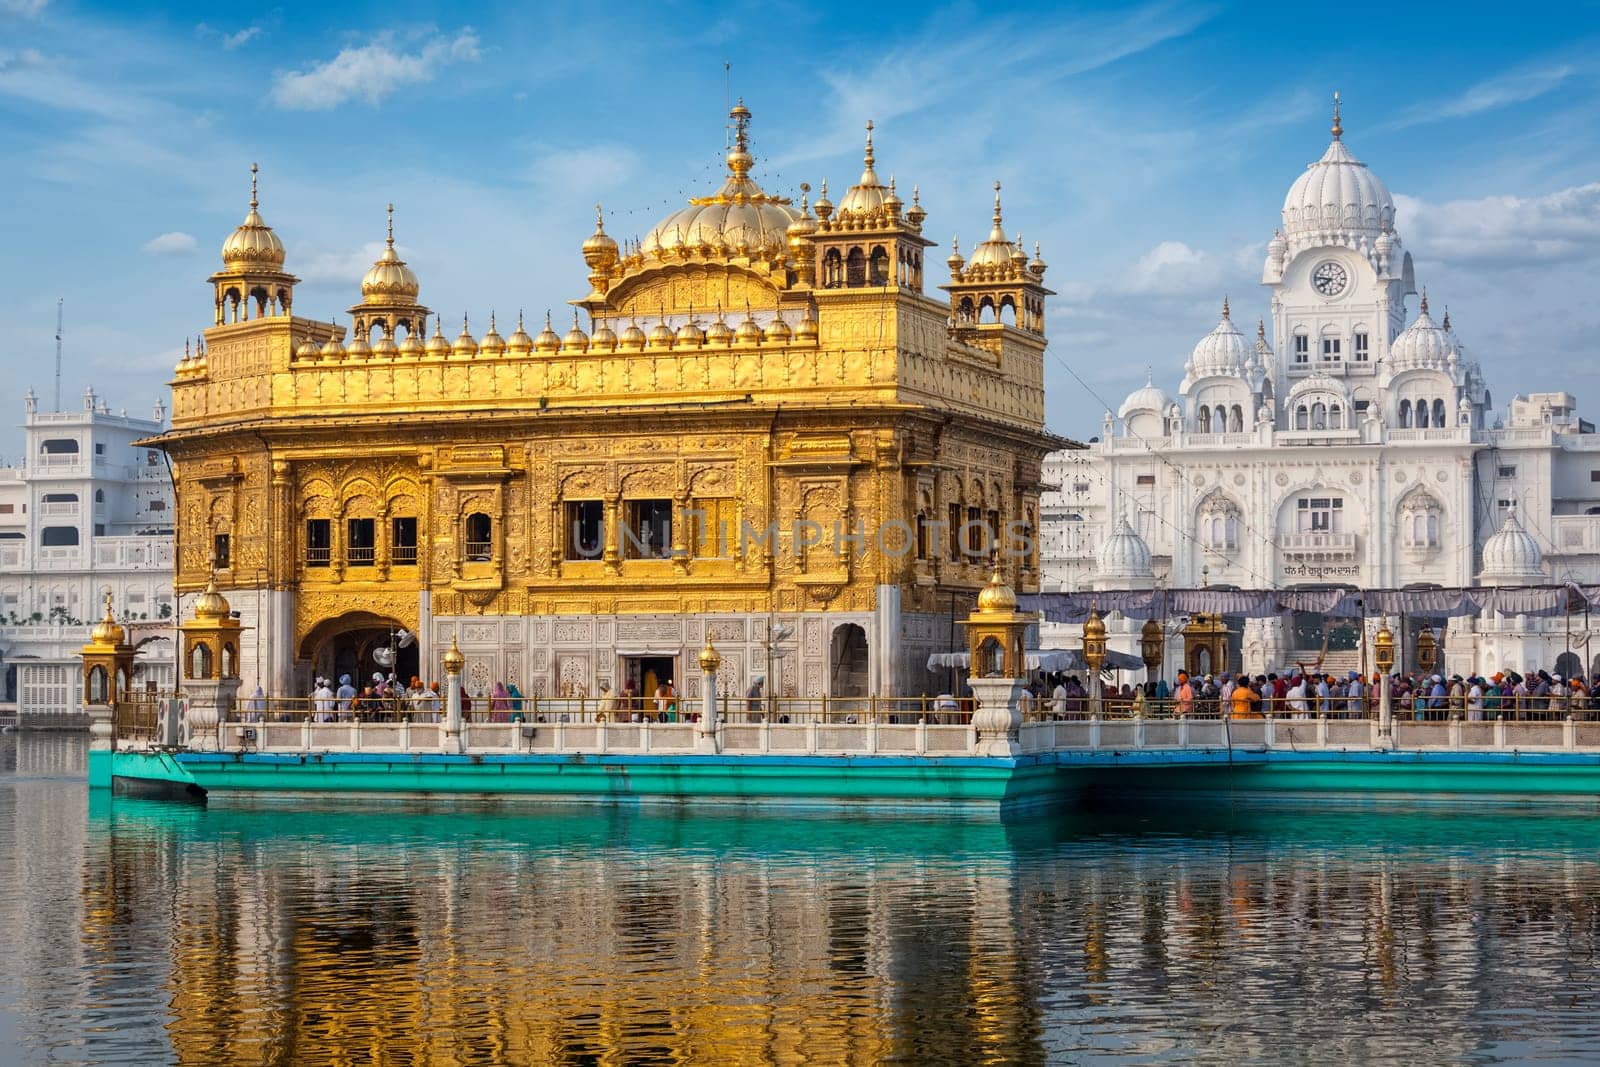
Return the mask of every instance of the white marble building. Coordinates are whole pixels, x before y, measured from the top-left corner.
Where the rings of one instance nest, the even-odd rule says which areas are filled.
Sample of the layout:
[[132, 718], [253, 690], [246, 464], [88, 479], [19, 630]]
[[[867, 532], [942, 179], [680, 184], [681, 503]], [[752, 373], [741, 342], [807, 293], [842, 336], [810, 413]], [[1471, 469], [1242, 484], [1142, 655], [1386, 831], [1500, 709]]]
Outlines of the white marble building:
[[[101, 589], [110, 585], [119, 619], [132, 624], [141, 639], [158, 634], [162, 620], [173, 619], [172, 570], [172, 489], [167, 465], [159, 452], [133, 447], [132, 441], [164, 430], [166, 412], [159, 404], [150, 420], [115, 413], [89, 389], [78, 411], [42, 412], [31, 390], [24, 398], [24, 454], [16, 466], [0, 466], [0, 715], [16, 715], [23, 724], [52, 725], [75, 721], [80, 714], [81, 676], [78, 653], [103, 610]], [[174, 679], [173, 640], [156, 636], [141, 648], [135, 684], [170, 690]]]
[[[1267, 303], [1260, 318], [1219, 298], [1221, 320], [1196, 343], [1173, 394], [1150, 381], [1104, 417], [1102, 434], [1084, 451], [1058, 453], [1046, 461], [1045, 481], [1058, 487], [1041, 501], [1042, 573], [1045, 590], [1174, 587], [1288, 588], [1338, 584], [1375, 588], [1600, 582], [1600, 441], [1566, 392], [1531, 393], [1497, 412], [1477, 359], [1455, 329], [1439, 294], [1420, 293], [1411, 258], [1394, 226], [1395, 204], [1384, 182], [1346, 147], [1336, 112], [1332, 143], [1288, 190], [1262, 271]], [[1583, 619], [1452, 619], [1445, 662], [1453, 670], [1532, 665], [1600, 668], [1600, 641], [1591, 652]], [[1299, 650], [1321, 647], [1313, 620], [1253, 620], [1237, 629], [1244, 666], [1256, 672], [1283, 665]], [[1124, 625], [1117, 646], [1137, 651]]]

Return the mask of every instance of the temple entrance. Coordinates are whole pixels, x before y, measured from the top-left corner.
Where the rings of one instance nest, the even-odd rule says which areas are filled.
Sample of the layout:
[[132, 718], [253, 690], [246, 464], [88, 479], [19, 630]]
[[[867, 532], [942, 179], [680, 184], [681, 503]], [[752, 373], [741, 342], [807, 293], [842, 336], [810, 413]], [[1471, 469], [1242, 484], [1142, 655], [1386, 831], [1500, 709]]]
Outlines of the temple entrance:
[[866, 697], [869, 685], [869, 653], [866, 634], [862, 626], [851, 622], [835, 627], [830, 643], [830, 674], [829, 695], [836, 698]]
[[[300, 644], [301, 658], [311, 661], [313, 676], [328, 678], [336, 685], [347, 674], [358, 688], [371, 680], [373, 673], [392, 674], [404, 685], [413, 677], [419, 677], [425, 682], [443, 680], [424, 677], [420, 667], [420, 647], [414, 636], [406, 648], [399, 647], [398, 631], [406, 628], [396, 620], [366, 612], [353, 612], [320, 623], [307, 634]], [[385, 664], [391, 649], [394, 653], [393, 665]]]
[[683, 686], [676, 669], [676, 657], [658, 654], [622, 655], [623, 668], [622, 673], [624, 695], [631, 686], [636, 702], [622, 710], [629, 711], [655, 711], [654, 699], [657, 688], [670, 681], [675, 692], [681, 696]]

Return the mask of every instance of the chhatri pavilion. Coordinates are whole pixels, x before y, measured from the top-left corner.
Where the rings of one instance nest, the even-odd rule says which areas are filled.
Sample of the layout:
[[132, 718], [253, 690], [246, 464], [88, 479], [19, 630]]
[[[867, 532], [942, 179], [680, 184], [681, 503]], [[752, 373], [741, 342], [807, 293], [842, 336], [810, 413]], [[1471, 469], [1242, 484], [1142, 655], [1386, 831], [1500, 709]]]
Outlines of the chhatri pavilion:
[[588, 280], [569, 324], [517, 322], [510, 335], [444, 326], [421, 301], [421, 284], [389, 238], [344, 326], [297, 316], [284, 243], [260, 215], [254, 179], [248, 216], [225, 242], [213, 285], [214, 321], [175, 370], [171, 431], [151, 439], [175, 464], [178, 593], [197, 595], [214, 576], [245, 625], [239, 676], [276, 694], [304, 694], [317, 676], [369, 675], [398, 645], [397, 672], [436, 679], [439, 654], [458, 638], [471, 693], [503, 680], [530, 694], [597, 693], [602, 684], [645, 692], [669, 677], [690, 697], [701, 677], [691, 660], [709, 637], [723, 654], [723, 683], [737, 693], [769, 673], [768, 692], [809, 697], [938, 692], [925, 667], [929, 654], [961, 645], [953, 623], [967, 616], [998, 555], [1018, 591], [1038, 589], [1036, 529], [1044, 454], [1068, 443], [1044, 431], [1044, 262], [1004, 234], [998, 184], [990, 233], [965, 257], [953, 250], [940, 296], [925, 292], [925, 207], [879, 179], [869, 123], [863, 172], [836, 203], [802, 185], [800, 203], [764, 191], [752, 174], [748, 109], [739, 104], [723, 185], [669, 215], [639, 240], [617, 241], [600, 219], [581, 249]]

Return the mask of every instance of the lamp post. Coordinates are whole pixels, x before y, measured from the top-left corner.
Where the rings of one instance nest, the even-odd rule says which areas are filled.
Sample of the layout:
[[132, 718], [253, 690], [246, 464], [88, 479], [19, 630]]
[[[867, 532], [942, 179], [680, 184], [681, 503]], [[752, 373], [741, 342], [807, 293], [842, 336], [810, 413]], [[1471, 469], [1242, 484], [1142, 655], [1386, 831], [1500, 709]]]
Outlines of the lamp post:
[[1092, 602], [1090, 613], [1083, 626], [1083, 653], [1090, 677], [1089, 709], [1091, 719], [1100, 719], [1102, 698], [1100, 672], [1106, 657], [1106, 627], [1098, 612], [1096, 603]]
[[1163, 626], [1153, 616], [1142, 626], [1140, 643], [1141, 655], [1147, 671], [1146, 684], [1155, 681], [1163, 661], [1165, 636]]
[[1437, 642], [1430, 625], [1424, 624], [1418, 635], [1416, 645], [1416, 655], [1418, 668], [1424, 673], [1431, 673], [1435, 668], [1437, 661]]
[[456, 638], [453, 634], [451, 644], [442, 659], [447, 681], [446, 695], [445, 750], [458, 753], [462, 750], [462, 721], [461, 676], [466, 659], [458, 646]]
[[702, 714], [696, 728], [696, 748], [703, 751], [718, 752], [717, 734], [718, 722], [718, 711], [716, 685], [717, 675], [722, 659], [719, 652], [715, 649], [708, 629], [706, 642], [699, 654], [698, 661], [703, 674]]
[[1392, 709], [1390, 685], [1390, 673], [1395, 663], [1395, 652], [1394, 635], [1390, 630], [1386, 614], [1374, 638], [1374, 659], [1379, 672], [1379, 737], [1387, 741], [1392, 735]]

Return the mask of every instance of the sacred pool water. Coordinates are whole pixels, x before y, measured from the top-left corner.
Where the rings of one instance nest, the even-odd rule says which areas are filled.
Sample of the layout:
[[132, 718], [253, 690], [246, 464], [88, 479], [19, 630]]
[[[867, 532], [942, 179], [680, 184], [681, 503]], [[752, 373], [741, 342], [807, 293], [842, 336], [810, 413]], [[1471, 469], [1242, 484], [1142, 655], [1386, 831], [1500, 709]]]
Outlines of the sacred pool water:
[[1040, 815], [1017, 824], [815, 813], [375, 803], [204, 808], [88, 797], [80, 737], [12, 734], [0, 738], [0, 1040], [8, 1063], [942, 1063], [1592, 1060], [1600, 1056], [1600, 826], [1588, 811], [1477, 804], [1390, 810], [1327, 801], [1285, 808], [1227, 804]]

